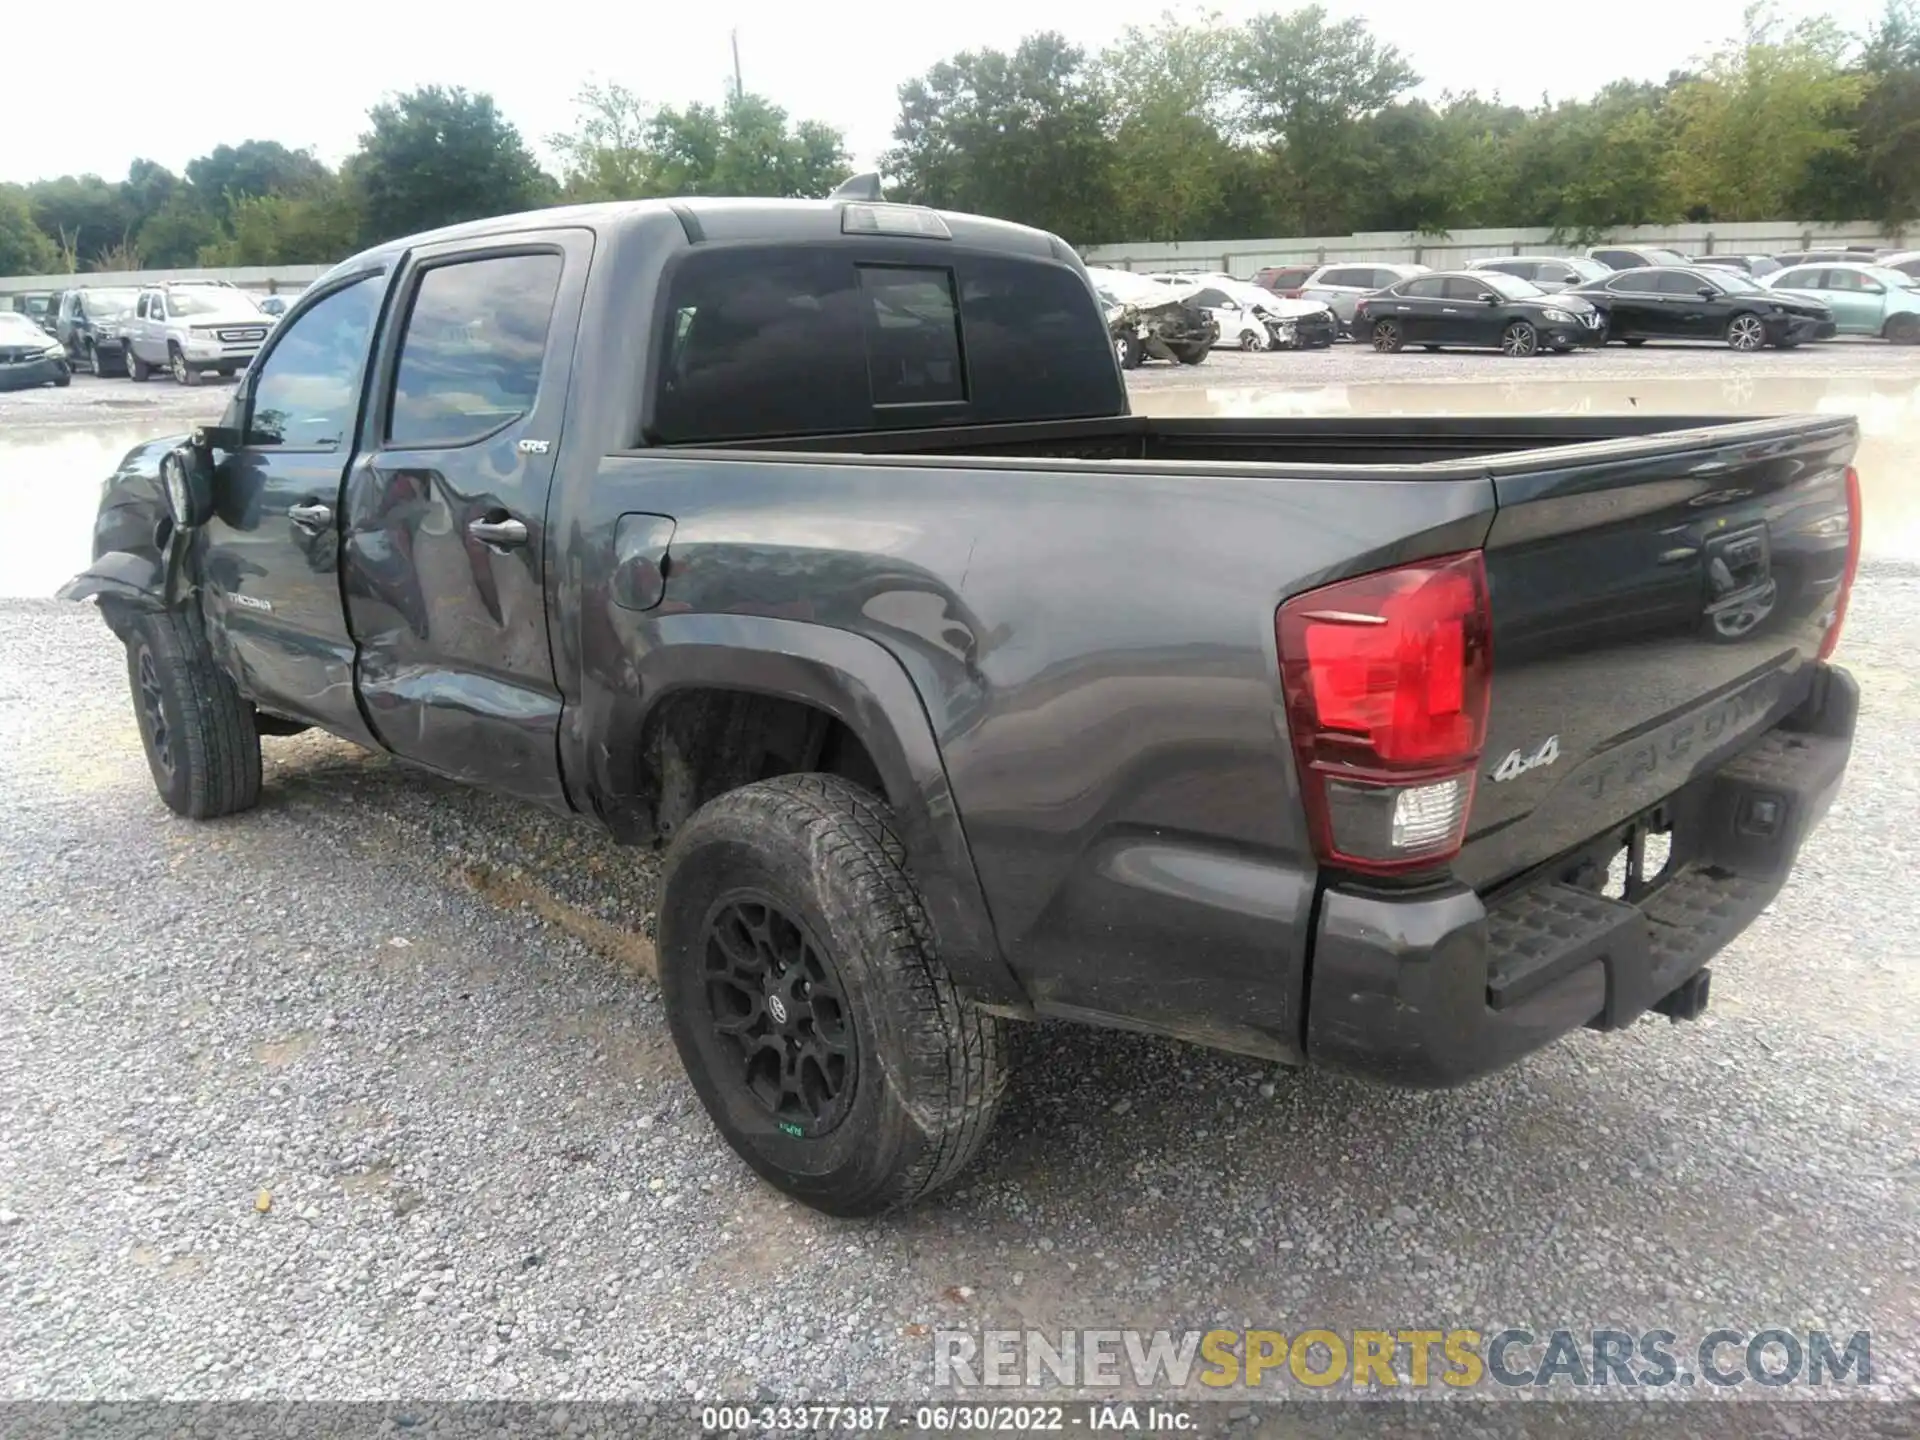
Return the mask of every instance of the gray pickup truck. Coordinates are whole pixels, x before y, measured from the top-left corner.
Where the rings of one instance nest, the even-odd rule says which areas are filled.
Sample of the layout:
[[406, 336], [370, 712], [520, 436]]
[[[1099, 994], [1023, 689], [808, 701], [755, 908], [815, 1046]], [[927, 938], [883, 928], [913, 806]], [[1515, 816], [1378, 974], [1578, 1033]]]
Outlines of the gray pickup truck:
[[127, 651], [131, 694], [155, 784], [173, 811], [203, 819], [246, 810], [261, 791], [260, 738], [312, 727], [667, 849], [658, 902], [658, 970], [674, 1041], [716, 1126], [759, 1174], [814, 1207], [854, 1215], [914, 1201], [955, 1176], [976, 1152], [1007, 1087], [1007, 1024], [1046, 1016], [1116, 1026], [1409, 1086], [1449, 1086], [1510, 1063], [1573, 1029], [1695, 1016], [1708, 1001], [1708, 961], [1772, 899], [1843, 779], [1858, 707], [1855, 681], [1831, 664], [1857, 563], [1861, 505], [1850, 418], [1157, 419], [1132, 415], [1100, 306], [1073, 251], [1052, 235], [987, 219], [839, 197], [828, 201], [661, 201], [517, 214], [389, 243], [339, 265], [288, 309], [214, 427], [136, 447], [105, 484], [90, 568], [62, 593], [95, 600]]

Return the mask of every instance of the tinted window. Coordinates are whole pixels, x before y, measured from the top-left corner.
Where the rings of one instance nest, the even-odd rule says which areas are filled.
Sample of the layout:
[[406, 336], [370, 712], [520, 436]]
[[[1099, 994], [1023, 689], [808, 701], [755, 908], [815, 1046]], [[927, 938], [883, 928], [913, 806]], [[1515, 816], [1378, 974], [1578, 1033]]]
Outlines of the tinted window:
[[753, 247], [693, 251], [672, 272], [650, 438], [659, 443], [709, 442], [955, 422], [989, 423], [1116, 413], [1124, 402], [1105, 322], [1080, 273], [1045, 262], [973, 255], [946, 266], [857, 264], [862, 247], [831, 245], [817, 248]]
[[1653, 272], [1642, 269], [1621, 271], [1605, 284], [1609, 291], [1627, 293], [1645, 293], [1654, 290], [1655, 276]]
[[538, 393], [550, 320], [563, 266], [560, 255], [546, 253], [490, 257], [435, 266], [423, 272], [409, 309], [399, 355], [386, 440], [395, 448], [437, 448], [472, 443], [531, 411]]
[[1444, 291], [1443, 282], [1437, 278], [1427, 278], [1408, 282], [1397, 292], [1409, 298], [1436, 299], [1442, 298]]
[[1368, 282], [1372, 288], [1383, 289], [1398, 283], [1406, 277], [1399, 271], [1388, 269], [1373, 269]]
[[1374, 288], [1371, 281], [1371, 272], [1363, 269], [1347, 268], [1335, 268], [1324, 273], [1317, 283], [1326, 286], [1354, 288]]
[[1602, 249], [1594, 252], [1593, 258], [1615, 269], [1629, 268], [1640, 264], [1638, 257], [1626, 251], [1611, 249]]
[[1920, 277], [1920, 258], [1897, 261], [1891, 267], [1911, 276]]
[[1294, 267], [1288, 268], [1262, 270], [1256, 278], [1258, 283], [1265, 287], [1275, 289], [1287, 289], [1298, 288], [1303, 285], [1312, 272], [1311, 268]]
[[1825, 271], [1823, 288], [1834, 291], [1859, 293], [1867, 290], [1872, 283], [1866, 277], [1855, 271], [1835, 268]]
[[867, 328], [868, 365], [874, 405], [960, 402], [965, 399], [957, 314], [951, 271], [943, 269], [916, 269], [866, 266], [858, 269]]
[[338, 447], [351, 428], [358, 405], [362, 376], [381, 290], [376, 277], [368, 276], [323, 298], [280, 331], [273, 346], [261, 362], [253, 384], [246, 436], [246, 444], [325, 448]]
[[1502, 273], [1524, 279], [1532, 280], [1538, 276], [1540, 267], [1531, 261], [1514, 259], [1489, 262], [1480, 268]]
[[1698, 297], [1700, 291], [1711, 283], [1703, 277], [1684, 271], [1662, 271], [1655, 276], [1655, 291], [1664, 295]]
[[1812, 268], [1800, 268], [1781, 273], [1773, 282], [1774, 288], [1817, 289], [1825, 288], [1823, 271]]

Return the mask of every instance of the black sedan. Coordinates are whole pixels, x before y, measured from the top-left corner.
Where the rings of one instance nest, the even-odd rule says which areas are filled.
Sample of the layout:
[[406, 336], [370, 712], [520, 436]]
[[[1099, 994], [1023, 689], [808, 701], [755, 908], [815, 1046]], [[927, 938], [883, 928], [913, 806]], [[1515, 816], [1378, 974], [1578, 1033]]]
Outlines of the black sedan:
[[1608, 313], [1607, 338], [1637, 347], [1649, 340], [1719, 341], [1738, 351], [1756, 351], [1767, 345], [1789, 348], [1806, 341], [1829, 338], [1837, 332], [1831, 308], [1813, 299], [1770, 290], [1739, 272], [1723, 268], [1662, 266], [1628, 270], [1568, 293], [1584, 297]]
[[70, 383], [71, 374], [63, 346], [24, 313], [0, 310], [0, 390], [28, 388], [51, 384], [65, 387]]
[[1546, 350], [1563, 351], [1605, 343], [1604, 316], [1590, 302], [1566, 292], [1549, 294], [1528, 281], [1490, 270], [1422, 274], [1360, 299], [1356, 307], [1354, 334], [1370, 340], [1375, 351], [1392, 354], [1413, 343], [1435, 352], [1443, 347], [1490, 348], [1520, 359]]

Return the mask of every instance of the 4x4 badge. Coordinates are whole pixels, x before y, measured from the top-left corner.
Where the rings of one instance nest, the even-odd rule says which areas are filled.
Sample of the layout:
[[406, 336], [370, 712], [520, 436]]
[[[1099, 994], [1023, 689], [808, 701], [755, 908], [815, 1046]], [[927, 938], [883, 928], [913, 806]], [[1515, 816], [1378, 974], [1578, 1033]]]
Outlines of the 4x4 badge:
[[1492, 773], [1492, 778], [1496, 783], [1514, 779], [1534, 769], [1552, 765], [1559, 757], [1558, 739], [1557, 734], [1547, 738], [1531, 756], [1523, 756], [1519, 749], [1512, 750], [1500, 763]]

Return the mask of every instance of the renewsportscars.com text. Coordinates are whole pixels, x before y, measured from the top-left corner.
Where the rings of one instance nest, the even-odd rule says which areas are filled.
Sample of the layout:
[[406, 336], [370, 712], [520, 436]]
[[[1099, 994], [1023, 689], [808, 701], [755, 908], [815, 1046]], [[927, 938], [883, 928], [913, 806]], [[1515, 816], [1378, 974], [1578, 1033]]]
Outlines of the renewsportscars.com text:
[[1672, 1331], [1607, 1329], [1534, 1331], [1510, 1327], [1497, 1329], [1297, 1330], [1130, 1331], [934, 1331], [935, 1385], [942, 1388], [1182, 1389], [1194, 1383], [1214, 1390], [1348, 1387], [1355, 1390], [1493, 1387], [1543, 1389], [1707, 1387], [1864, 1387], [1872, 1384], [1870, 1333], [1721, 1328], [1685, 1341]]

